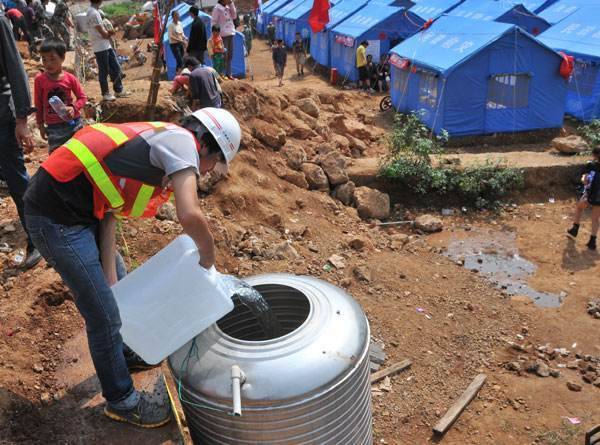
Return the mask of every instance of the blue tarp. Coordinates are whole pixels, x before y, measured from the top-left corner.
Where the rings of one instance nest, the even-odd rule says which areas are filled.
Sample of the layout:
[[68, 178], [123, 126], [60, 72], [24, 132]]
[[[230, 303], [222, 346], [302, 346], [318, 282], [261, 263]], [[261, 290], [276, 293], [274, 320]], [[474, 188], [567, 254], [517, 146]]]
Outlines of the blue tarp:
[[311, 38], [310, 53], [313, 59], [318, 63], [325, 66], [330, 66], [330, 41], [329, 36], [331, 29], [356, 12], [366, 4], [368, 0], [342, 0], [329, 10], [329, 15], [330, 21], [322, 31], [318, 33], [311, 32]]
[[404, 41], [391, 50], [391, 96], [395, 108], [403, 112], [420, 112], [424, 123], [438, 133], [444, 129], [454, 136], [474, 135], [562, 127], [565, 106], [566, 82], [559, 74], [561, 56], [516, 26], [496, 22], [472, 21], [458, 17], [443, 16], [429, 28]]
[[566, 107], [567, 113], [587, 122], [591, 120], [600, 118], [600, 17], [600, 6], [583, 6], [539, 36], [540, 41], [556, 50], [562, 51], [576, 58], [574, 74], [570, 78]]
[[[310, 39], [312, 32], [308, 20], [313, 4], [313, 0], [306, 0], [287, 13], [283, 15], [283, 38], [286, 46], [291, 47], [295, 39], [295, 33], [299, 32], [301, 35], [303, 40], [306, 41]], [[335, 7], [339, 0], [330, 0], [330, 9]], [[331, 9], [330, 10], [330, 21], [331, 19]]]
[[585, 4], [582, 0], [560, 0], [559, 2], [554, 4], [541, 12], [539, 16], [548, 22], [553, 25], [560, 22], [581, 8], [581, 6]]
[[[232, 73], [234, 77], [244, 78], [246, 74], [245, 57], [245, 45], [243, 35], [237, 32], [234, 42], [234, 57], [232, 63]], [[163, 40], [164, 49], [167, 68], [167, 77], [170, 81], [175, 77], [176, 71], [176, 62], [170, 47], [168, 39], [168, 33], [165, 32]], [[190, 5], [182, 3], [173, 8], [179, 12], [181, 21], [183, 25], [185, 35], [189, 37], [191, 26], [193, 19], [189, 13]], [[211, 16], [200, 11], [199, 16], [205, 25], [208, 38], [211, 36]], [[213, 65], [206, 51], [204, 63], [210, 66]], [[170, 16], [167, 25], [171, 23], [172, 19]]]
[[533, 35], [537, 35], [550, 27], [550, 24], [521, 5], [512, 5], [510, 1], [498, 0], [466, 0], [465, 2], [448, 13], [448, 15], [466, 18], [479, 21], [494, 21], [516, 25], [520, 27]]
[[358, 81], [358, 71], [356, 67], [356, 50], [361, 41], [365, 40], [369, 42], [368, 54], [372, 54], [376, 63], [380, 56], [388, 53], [389, 49], [402, 40], [418, 31], [425, 22], [425, 20], [406, 9], [389, 6], [380, 3], [376, 4], [370, 3], [333, 28], [330, 33], [330, 40], [331, 64], [332, 68], [336, 68], [342, 78], [352, 81]]
[[261, 34], [266, 34], [266, 29], [269, 23], [272, 19], [273, 14], [279, 9], [290, 2], [292, 0], [271, 0], [264, 4], [262, 18], [260, 22], [261, 23], [257, 23], [258, 31]]
[[559, 0], [495, 0], [505, 5], [517, 6], [516, 5], [520, 4], [533, 13], [537, 14], [544, 10], [555, 3]]

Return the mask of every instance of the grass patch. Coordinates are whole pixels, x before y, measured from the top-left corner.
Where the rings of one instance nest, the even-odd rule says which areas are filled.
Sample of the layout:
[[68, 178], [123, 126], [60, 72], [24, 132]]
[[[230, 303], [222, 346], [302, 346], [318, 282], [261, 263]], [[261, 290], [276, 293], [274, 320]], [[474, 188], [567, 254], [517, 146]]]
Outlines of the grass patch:
[[444, 130], [439, 136], [430, 136], [429, 131], [421, 122], [417, 113], [408, 115], [396, 114], [393, 129], [389, 137], [389, 153], [381, 165], [379, 174], [383, 177], [399, 183], [418, 195], [436, 194], [442, 196], [457, 198], [462, 204], [479, 208], [494, 208], [513, 191], [522, 187], [524, 183], [523, 170], [505, 167], [499, 162], [487, 161], [483, 164], [462, 168], [432, 165], [432, 155], [440, 155], [445, 152], [443, 145], [448, 139], [448, 135]]
[[579, 437], [583, 434], [579, 425], [572, 425], [564, 421], [562, 427], [557, 431], [549, 431], [537, 436], [538, 441], [542, 444], [547, 445], [579, 445], [583, 440]]
[[126, 2], [111, 4], [103, 5], [102, 9], [108, 18], [119, 16], [130, 16], [140, 11], [140, 3], [135, 2], [131, 1], [124, 1]]

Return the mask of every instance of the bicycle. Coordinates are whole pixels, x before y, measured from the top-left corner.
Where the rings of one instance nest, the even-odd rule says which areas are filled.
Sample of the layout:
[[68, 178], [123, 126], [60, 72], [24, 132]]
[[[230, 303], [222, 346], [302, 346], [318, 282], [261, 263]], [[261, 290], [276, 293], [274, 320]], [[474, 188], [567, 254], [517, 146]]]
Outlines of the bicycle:
[[392, 105], [392, 100], [390, 95], [385, 95], [381, 100], [379, 106], [381, 112], [383, 112], [387, 111], [392, 108], [393, 104]]

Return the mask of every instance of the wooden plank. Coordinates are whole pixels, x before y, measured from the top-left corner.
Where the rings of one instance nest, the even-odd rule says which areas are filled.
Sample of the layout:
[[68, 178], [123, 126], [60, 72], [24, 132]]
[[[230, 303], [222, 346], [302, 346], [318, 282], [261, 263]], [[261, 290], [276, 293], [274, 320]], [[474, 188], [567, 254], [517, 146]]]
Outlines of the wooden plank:
[[177, 384], [172, 375], [166, 360], [162, 363], [161, 368], [163, 373], [163, 377], [166, 385], [173, 412], [180, 434], [183, 445], [194, 445], [187, 424], [182, 406], [178, 396]]
[[407, 359], [396, 363], [384, 369], [371, 374], [370, 379], [371, 384], [375, 383], [383, 379], [387, 376], [389, 376], [399, 372], [411, 366], [412, 364], [411, 360]]
[[483, 385], [487, 377], [485, 374], [479, 374], [474, 379], [458, 400], [454, 403], [446, 413], [433, 428], [434, 433], [441, 435], [447, 431], [457, 419], [464, 410], [475, 397]]
[[371, 362], [376, 364], [381, 365], [385, 362], [386, 357], [386, 353], [383, 350], [379, 345], [375, 343], [371, 343], [370, 348], [369, 354], [370, 360]]

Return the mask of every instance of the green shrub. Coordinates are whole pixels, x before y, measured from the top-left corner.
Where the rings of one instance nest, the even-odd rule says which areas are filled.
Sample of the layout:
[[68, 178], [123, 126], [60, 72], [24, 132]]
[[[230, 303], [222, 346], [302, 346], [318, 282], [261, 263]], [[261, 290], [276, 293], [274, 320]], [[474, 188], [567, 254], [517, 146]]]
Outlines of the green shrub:
[[130, 16], [137, 13], [141, 11], [141, 4], [137, 2], [129, 1], [124, 1], [126, 2], [103, 5], [102, 9], [108, 18], [119, 16]]
[[388, 140], [390, 152], [380, 167], [380, 175], [396, 182], [421, 195], [433, 193], [443, 196], [452, 196], [458, 198], [462, 203], [480, 208], [492, 208], [513, 191], [523, 186], [523, 172], [519, 169], [503, 167], [500, 163], [488, 161], [481, 165], [470, 166], [463, 169], [441, 166], [432, 166], [431, 155], [439, 155], [444, 153], [443, 143], [447, 141], [449, 135], [444, 131], [438, 136], [431, 137], [428, 129], [420, 122], [418, 114], [404, 115], [398, 114], [395, 119], [394, 126]]
[[587, 125], [581, 126], [577, 129], [579, 133], [591, 146], [595, 146], [600, 144], [600, 120], [594, 120]]

